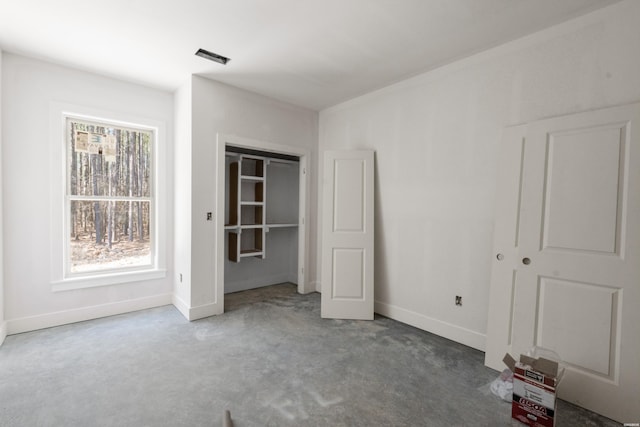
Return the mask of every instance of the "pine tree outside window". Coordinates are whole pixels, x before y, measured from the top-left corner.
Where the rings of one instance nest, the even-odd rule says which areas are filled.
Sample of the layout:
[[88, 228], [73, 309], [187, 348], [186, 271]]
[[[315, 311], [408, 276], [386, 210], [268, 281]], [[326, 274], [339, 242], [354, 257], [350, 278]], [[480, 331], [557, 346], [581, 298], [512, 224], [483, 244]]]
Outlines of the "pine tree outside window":
[[153, 180], [156, 130], [141, 126], [120, 124], [67, 117], [65, 134], [67, 139], [66, 148], [65, 247], [65, 277], [73, 277], [141, 270], [154, 268], [155, 192]]

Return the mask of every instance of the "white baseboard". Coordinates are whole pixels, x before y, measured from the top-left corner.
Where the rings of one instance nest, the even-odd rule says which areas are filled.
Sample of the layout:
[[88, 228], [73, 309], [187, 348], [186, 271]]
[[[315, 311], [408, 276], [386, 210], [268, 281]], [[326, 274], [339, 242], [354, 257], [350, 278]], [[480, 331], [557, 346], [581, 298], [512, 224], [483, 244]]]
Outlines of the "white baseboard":
[[305, 287], [304, 285], [301, 292], [303, 294], [307, 294], [315, 292], [317, 292], [317, 289], [316, 282], [307, 282]]
[[1, 321], [3, 322], [0, 322], [0, 344], [1, 346], [3, 342], [7, 335], [7, 324], [5, 321]]
[[223, 304], [209, 303], [211, 304], [200, 305], [202, 306], [191, 307], [189, 311], [189, 320], [191, 321], [200, 319], [216, 315], [223, 314]]
[[51, 327], [121, 314], [171, 304], [171, 294], [162, 294], [154, 296], [105, 304], [74, 309], [40, 315], [7, 320], [7, 325], [6, 329], [8, 334], [16, 334]]
[[172, 296], [172, 303], [185, 318], [185, 319], [189, 320], [189, 305], [185, 302], [178, 296], [174, 293]]
[[172, 302], [173, 304], [187, 320], [192, 321], [216, 315], [222, 314], [223, 312], [222, 304], [212, 303], [194, 307], [190, 307], [186, 302], [174, 294], [172, 297]]
[[486, 340], [486, 335], [455, 325], [436, 319], [402, 308], [388, 304], [376, 301], [374, 305], [375, 312], [387, 317], [454, 341], [485, 352]]
[[314, 281], [310, 283], [310, 287], [311, 289], [315, 289], [315, 292], [317, 292], [321, 293], [321, 282], [319, 281]]
[[[226, 282], [224, 286], [225, 286], [225, 293], [237, 292], [256, 288], [278, 284], [288, 282], [290, 278], [288, 274], [278, 274], [280, 275], [266, 276], [262, 276], [243, 281], [231, 282]], [[297, 282], [297, 277], [295, 281], [293, 283]]]

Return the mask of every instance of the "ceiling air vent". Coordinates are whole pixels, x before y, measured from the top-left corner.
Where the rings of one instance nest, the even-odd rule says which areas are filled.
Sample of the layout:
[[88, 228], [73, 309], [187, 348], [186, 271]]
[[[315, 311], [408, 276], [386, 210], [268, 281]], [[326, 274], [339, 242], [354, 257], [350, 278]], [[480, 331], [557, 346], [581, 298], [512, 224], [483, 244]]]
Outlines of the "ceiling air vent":
[[230, 58], [225, 57], [209, 51], [202, 49], [198, 49], [198, 50], [195, 54], [195, 55], [225, 65], [229, 60], [230, 62]]

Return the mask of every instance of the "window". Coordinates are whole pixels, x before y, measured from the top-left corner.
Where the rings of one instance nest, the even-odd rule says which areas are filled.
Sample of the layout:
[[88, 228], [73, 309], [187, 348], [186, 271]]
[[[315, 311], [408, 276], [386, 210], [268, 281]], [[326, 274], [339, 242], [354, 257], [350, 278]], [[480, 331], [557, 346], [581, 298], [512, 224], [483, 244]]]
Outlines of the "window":
[[102, 272], [147, 269], [154, 266], [154, 205], [153, 160], [156, 130], [144, 127], [124, 126], [109, 122], [89, 121], [67, 116], [66, 121], [66, 194], [65, 219], [66, 229], [65, 276], [70, 277]]
[[171, 174], [167, 164], [166, 126], [164, 121], [123, 112], [109, 111], [91, 107], [52, 102], [50, 107], [51, 145], [50, 189], [51, 193], [50, 262], [51, 285], [54, 292], [143, 281], [160, 285], [156, 280], [166, 278], [167, 198], [167, 176]]

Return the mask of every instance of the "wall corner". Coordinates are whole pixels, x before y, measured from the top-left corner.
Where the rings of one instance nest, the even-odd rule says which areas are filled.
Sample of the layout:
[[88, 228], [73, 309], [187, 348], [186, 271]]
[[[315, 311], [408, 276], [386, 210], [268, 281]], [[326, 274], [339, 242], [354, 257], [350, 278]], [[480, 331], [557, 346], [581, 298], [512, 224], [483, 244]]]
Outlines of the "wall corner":
[[7, 323], [3, 320], [4, 321], [0, 321], [0, 346], [2, 345], [7, 335]]

